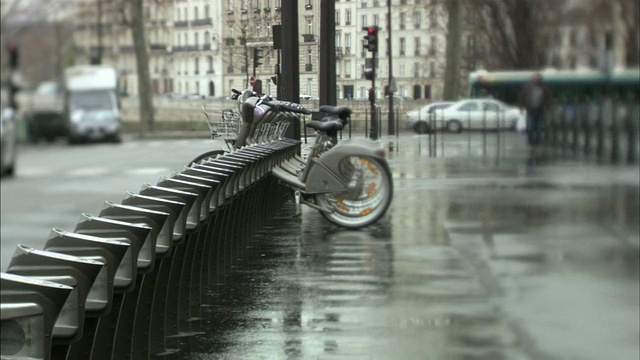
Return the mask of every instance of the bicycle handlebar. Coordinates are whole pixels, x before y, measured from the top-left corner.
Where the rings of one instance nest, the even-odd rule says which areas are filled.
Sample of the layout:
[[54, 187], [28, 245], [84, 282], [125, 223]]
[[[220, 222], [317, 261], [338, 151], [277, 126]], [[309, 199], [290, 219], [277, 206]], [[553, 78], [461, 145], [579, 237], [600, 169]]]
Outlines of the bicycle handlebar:
[[284, 104], [284, 103], [280, 102], [262, 101], [262, 103], [273, 108], [277, 111], [282, 110], [289, 111], [295, 113], [308, 115], [312, 113], [312, 112], [304, 108]]
[[[266, 95], [259, 96], [255, 91], [253, 94], [255, 96], [261, 98], [258, 104], [263, 104], [269, 106], [273, 108], [277, 111], [282, 110], [289, 111], [295, 113], [303, 114], [308, 115], [312, 113], [312, 112], [308, 110], [301, 107], [300, 105], [296, 106], [289, 105], [283, 102], [275, 100], [275, 101], [270, 97]], [[236, 89], [232, 89], [233, 94], [231, 99], [237, 100], [242, 94], [242, 92]]]

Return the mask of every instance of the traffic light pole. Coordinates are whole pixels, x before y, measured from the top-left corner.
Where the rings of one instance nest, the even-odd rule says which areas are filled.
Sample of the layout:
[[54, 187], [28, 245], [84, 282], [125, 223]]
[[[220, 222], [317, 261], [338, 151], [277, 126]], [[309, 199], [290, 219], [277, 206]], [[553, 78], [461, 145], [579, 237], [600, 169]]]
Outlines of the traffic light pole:
[[372, 78], [372, 86], [369, 92], [369, 96], [371, 116], [371, 121], [370, 132], [369, 137], [374, 140], [378, 140], [378, 126], [376, 106], [375, 99], [376, 98], [375, 91], [375, 81], [376, 67], [377, 51], [372, 52], [372, 71], [374, 75]]
[[375, 85], [376, 71], [378, 48], [378, 34], [379, 26], [366, 26], [362, 29], [368, 32], [364, 39], [364, 48], [372, 53], [371, 64], [371, 71], [364, 71], [365, 78], [372, 81], [372, 86], [369, 90], [369, 96], [371, 116], [371, 124], [369, 137], [374, 140], [378, 139], [379, 127], [376, 105], [375, 101], [376, 97], [375, 90], [376, 89]]

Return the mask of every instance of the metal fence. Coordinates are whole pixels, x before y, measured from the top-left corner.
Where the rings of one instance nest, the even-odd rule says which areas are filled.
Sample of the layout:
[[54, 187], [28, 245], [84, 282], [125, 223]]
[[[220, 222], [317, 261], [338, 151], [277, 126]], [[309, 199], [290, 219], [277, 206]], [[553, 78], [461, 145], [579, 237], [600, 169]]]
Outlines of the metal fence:
[[284, 203], [288, 190], [269, 174], [275, 165], [296, 155], [299, 142], [284, 139], [265, 144], [252, 146], [195, 164], [160, 180], [156, 185], [145, 184], [139, 193], [128, 193], [120, 203], [107, 202], [98, 215], [83, 214], [73, 231], [53, 230], [43, 249], [18, 246], [6, 270], [1, 276], [1, 359], [144, 359], [170, 356], [179, 352], [184, 340], [200, 334], [201, 311], [213, 286], [235, 260], [246, 239], [274, 215], [274, 211]]

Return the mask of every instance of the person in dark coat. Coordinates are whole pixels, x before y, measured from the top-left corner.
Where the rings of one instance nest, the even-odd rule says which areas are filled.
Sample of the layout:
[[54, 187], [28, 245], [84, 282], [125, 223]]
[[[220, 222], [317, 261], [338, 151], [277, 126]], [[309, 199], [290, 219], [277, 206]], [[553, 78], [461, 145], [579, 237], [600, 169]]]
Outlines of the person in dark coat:
[[542, 76], [538, 73], [535, 73], [532, 78], [523, 88], [520, 95], [519, 104], [521, 112], [526, 110], [527, 122], [527, 128], [528, 142], [530, 146], [537, 146], [541, 144], [542, 140], [542, 126], [544, 119], [544, 114], [548, 104], [548, 91], [544, 85]]

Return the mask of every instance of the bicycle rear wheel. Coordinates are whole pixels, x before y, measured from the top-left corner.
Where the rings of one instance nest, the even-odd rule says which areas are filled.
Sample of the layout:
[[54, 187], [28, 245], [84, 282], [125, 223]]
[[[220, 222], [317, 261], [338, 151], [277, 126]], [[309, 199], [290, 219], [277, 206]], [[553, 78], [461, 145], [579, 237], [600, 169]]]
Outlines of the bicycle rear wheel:
[[314, 196], [316, 204], [324, 208], [333, 209], [332, 212], [321, 211], [322, 215], [332, 223], [346, 228], [355, 229], [369, 225], [376, 222], [385, 214], [393, 199], [393, 183], [391, 174], [387, 165], [377, 159], [364, 156], [347, 156], [342, 159], [340, 168], [349, 176], [353, 185], [351, 190], [341, 193], [318, 194]]

